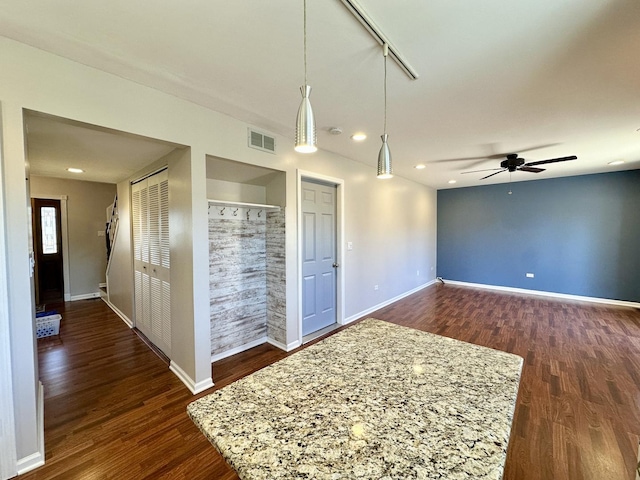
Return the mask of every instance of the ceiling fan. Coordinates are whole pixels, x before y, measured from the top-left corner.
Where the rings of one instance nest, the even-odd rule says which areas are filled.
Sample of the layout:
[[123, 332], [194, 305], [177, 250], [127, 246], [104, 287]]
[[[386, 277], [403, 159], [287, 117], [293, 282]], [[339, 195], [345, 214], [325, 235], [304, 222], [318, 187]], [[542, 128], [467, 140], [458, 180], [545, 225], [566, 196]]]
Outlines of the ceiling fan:
[[573, 160], [577, 160], [577, 156], [570, 156], [550, 159], [525, 163], [524, 159], [519, 157], [516, 153], [506, 154], [506, 159], [500, 163], [500, 168], [488, 169], [464, 172], [462, 174], [474, 173], [488, 171], [499, 170], [479, 179], [482, 180], [506, 171], [512, 172], [517, 171], [524, 171], [534, 173], [539, 173], [546, 170], [535, 166], [540, 165], [554, 163]]

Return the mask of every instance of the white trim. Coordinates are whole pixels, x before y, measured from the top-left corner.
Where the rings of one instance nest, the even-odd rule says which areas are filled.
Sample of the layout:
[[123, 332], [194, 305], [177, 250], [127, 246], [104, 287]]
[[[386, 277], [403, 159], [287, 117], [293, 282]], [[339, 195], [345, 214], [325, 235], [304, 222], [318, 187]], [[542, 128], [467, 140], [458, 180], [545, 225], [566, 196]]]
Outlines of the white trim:
[[267, 342], [267, 336], [262, 337], [242, 345], [233, 348], [217, 354], [212, 354], [211, 359], [211, 363], [218, 361], [233, 355], [247, 350], [263, 344]]
[[195, 395], [214, 386], [211, 376], [197, 383], [195, 383], [191, 377], [180, 367], [174, 362], [176, 361], [171, 360], [169, 368], [183, 383], [191, 392], [194, 396]]
[[277, 342], [272, 344], [286, 351], [290, 351], [289, 345], [296, 344], [296, 348], [302, 344], [302, 252], [302, 237], [301, 233], [302, 223], [302, 181], [306, 179], [320, 181], [335, 185], [336, 191], [336, 260], [339, 265], [336, 276], [336, 323], [340, 325], [346, 324], [345, 317], [345, 286], [344, 239], [345, 226], [344, 201], [344, 179], [328, 176], [298, 169], [297, 174], [297, 200], [296, 204], [297, 216], [297, 256], [298, 280], [297, 284], [298, 310], [298, 340], [286, 346]]
[[96, 298], [100, 298], [101, 296], [100, 292], [94, 292], [92, 293], [76, 295], [72, 295], [69, 297], [69, 301], [76, 301], [90, 299]]
[[372, 307], [362, 311], [349, 317], [345, 319], [344, 323], [345, 325], [365, 316], [373, 312], [391, 304], [402, 299], [419, 291], [435, 283], [436, 279], [430, 281], [415, 288]]
[[133, 328], [133, 322], [129, 318], [107, 299], [103, 297], [101, 297], [102, 299], [116, 315], [120, 317], [129, 328]]
[[39, 382], [37, 405], [37, 427], [38, 445], [39, 451], [18, 460], [16, 466], [17, 474], [21, 475], [37, 468], [45, 464], [44, 426], [44, 388], [42, 382]]
[[543, 291], [491, 285], [466, 282], [443, 279], [443, 283], [453, 285], [479, 288], [493, 290], [508, 292], [550, 297], [570, 300], [591, 302], [594, 303], [605, 304], [635, 308], [640, 308], [640, 302], [624, 301], [620, 300], [595, 297], [591, 297]]
[[107, 283], [106, 282], [102, 282], [98, 284], [98, 287], [101, 288], [105, 288], [107, 287]]
[[17, 472], [15, 414], [13, 392], [13, 358], [11, 353], [10, 334], [8, 283], [6, 257], [6, 246], [7, 234], [5, 214], [4, 183], [4, 171], [2, 137], [3, 131], [1, 109], [0, 110], [0, 478], [5, 479], [14, 477]]
[[289, 352], [301, 346], [302, 342], [297, 340], [286, 345], [273, 339], [269, 338], [268, 337], [267, 342], [268, 343], [286, 352]]
[[31, 199], [47, 199], [60, 200], [60, 204], [61, 212], [60, 216], [61, 224], [62, 248], [63, 260], [63, 273], [64, 301], [71, 301], [70, 284], [70, 265], [69, 250], [68, 227], [68, 207], [67, 205], [68, 195], [56, 195], [32, 194]]

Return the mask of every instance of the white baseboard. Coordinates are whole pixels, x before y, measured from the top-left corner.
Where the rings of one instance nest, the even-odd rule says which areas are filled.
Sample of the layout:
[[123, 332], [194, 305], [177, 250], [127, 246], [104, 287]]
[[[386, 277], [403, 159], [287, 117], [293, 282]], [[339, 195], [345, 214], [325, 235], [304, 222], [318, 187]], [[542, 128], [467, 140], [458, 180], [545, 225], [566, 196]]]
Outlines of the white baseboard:
[[131, 320], [122, 312], [109, 301], [104, 297], [101, 297], [102, 299], [113, 312], [120, 317], [129, 328], [133, 328], [133, 321]]
[[64, 296], [64, 301], [66, 302], [71, 301], [71, 295], [69, 293], [65, 293]]
[[346, 318], [342, 321], [342, 325], [348, 324], [373, 312], [391, 304], [417, 292], [435, 283], [437, 279], [434, 279], [413, 289], [390, 299], [358, 313], [350, 316]]
[[87, 299], [100, 298], [100, 292], [95, 292], [91, 293], [78, 295], [71, 295], [69, 300], [72, 301], [76, 301], [83, 300]]
[[297, 340], [286, 345], [273, 339], [269, 338], [268, 337], [267, 342], [270, 344], [286, 352], [292, 351], [293, 350], [301, 346], [302, 345], [301, 341]]
[[172, 360], [171, 359], [170, 365], [170, 369], [183, 383], [191, 392], [194, 395], [214, 386], [214, 384], [211, 377], [208, 378], [196, 383], [189, 375]]
[[37, 409], [37, 427], [38, 445], [39, 451], [17, 460], [16, 466], [17, 474], [21, 475], [37, 468], [45, 464], [44, 428], [44, 388], [42, 382], [39, 381]]
[[640, 303], [636, 302], [618, 300], [614, 299], [608, 299], [596, 297], [591, 297], [551, 292], [510, 287], [498, 286], [457, 281], [453, 280], [443, 279], [443, 283], [453, 285], [464, 286], [508, 292], [551, 297], [555, 298], [596, 303], [635, 308], [640, 308]]
[[267, 337], [265, 336], [245, 344], [225, 351], [211, 356], [211, 361], [212, 363], [235, 354], [240, 353], [249, 349], [263, 344], [267, 342]]

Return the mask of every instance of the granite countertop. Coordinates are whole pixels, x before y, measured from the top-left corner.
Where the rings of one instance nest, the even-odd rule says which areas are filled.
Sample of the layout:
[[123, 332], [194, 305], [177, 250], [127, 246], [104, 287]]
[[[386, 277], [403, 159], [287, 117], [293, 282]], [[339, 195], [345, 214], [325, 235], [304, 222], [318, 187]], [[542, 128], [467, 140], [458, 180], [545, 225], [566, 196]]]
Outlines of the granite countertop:
[[243, 479], [400, 479], [498, 479], [502, 476], [523, 359], [517, 356], [373, 319], [368, 319], [190, 404], [187, 413]]

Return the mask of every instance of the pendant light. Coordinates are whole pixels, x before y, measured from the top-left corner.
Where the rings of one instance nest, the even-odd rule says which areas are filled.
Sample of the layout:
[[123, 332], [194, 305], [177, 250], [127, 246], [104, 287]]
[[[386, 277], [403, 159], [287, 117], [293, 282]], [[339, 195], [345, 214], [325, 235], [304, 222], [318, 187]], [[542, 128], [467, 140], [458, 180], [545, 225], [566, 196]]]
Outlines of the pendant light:
[[383, 44], [384, 66], [384, 132], [381, 137], [382, 141], [382, 145], [378, 157], [377, 179], [387, 179], [393, 177], [392, 170], [392, 159], [388, 143], [388, 136], [386, 132], [387, 106], [387, 66], [388, 44]]
[[303, 153], [312, 153], [317, 151], [316, 129], [314, 116], [309, 99], [311, 88], [307, 83], [307, 48], [306, 19], [307, 15], [306, 6], [306, 0], [303, 1], [304, 16], [304, 76], [305, 84], [299, 88], [303, 98], [297, 113], [295, 147], [295, 151]]

